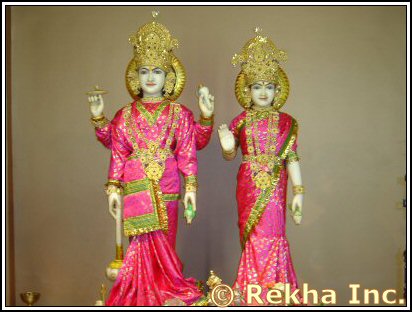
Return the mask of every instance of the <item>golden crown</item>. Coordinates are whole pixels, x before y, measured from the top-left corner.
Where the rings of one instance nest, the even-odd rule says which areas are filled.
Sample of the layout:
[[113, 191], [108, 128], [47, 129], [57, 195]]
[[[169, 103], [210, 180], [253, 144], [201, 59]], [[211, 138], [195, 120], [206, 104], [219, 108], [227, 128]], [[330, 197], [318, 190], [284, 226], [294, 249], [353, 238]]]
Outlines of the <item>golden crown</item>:
[[287, 61], [287, 54], [283, 51], [278, 49], [272, 41], [266, 37], [258, 34], [261, 30], [260, 28], [255, 28], [256, 36], [248, 41], [244, 46], [240, 54], [235, 54], [232, 59], [232, 63], [234, 66], [240, 63], [241, 65], [242, 71], [245, 75], [247, 86], [259, 81], [265, 81], [277, 83], [279, 76], [279, 61]]
[[[134, 51], [134, 56], [137, 66], [155, 66], [160, 68], [167, 72], [170, 71], [173, 58], [172, 50], [178, 46], [178, 40], [172, 37], [168, 29], [163, 25], [153, 20], [153, 21], [142, 26], [138, 29], [136, 33], [129, 37], [129, 42], [133, 45]], [[157, 18], [158, 12], [152, 12], [153, 19]]]

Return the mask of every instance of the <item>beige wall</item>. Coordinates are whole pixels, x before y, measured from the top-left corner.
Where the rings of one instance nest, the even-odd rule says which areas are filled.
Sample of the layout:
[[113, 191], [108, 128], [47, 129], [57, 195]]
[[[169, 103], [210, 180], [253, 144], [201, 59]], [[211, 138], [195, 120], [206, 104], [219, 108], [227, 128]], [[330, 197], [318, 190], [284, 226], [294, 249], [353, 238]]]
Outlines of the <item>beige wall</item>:
[[[311, 289], [336, 289], [339, 305], [347, 305], [350, 295], [348, 283], [359, 283], [366, 288], [401, 289], [402, 269], [400, 255], [405, 246], [405, 212], [398, 204], [404, 196], [404, 186], [400, 181], [406, 171], [405, 68], [405, 9], [398, 7], [161, 7], [160, 19], [181, 42], [176, 53], [187, 69], [188, 82], [180, 101], [198, 114], [194, 91], [199, 82], [208, 85], [216, 98], [216, 124], [227, 123], [242, 110], [234, 98], [233, 85], [238, 70], [230, 65], [231, 58], [253, 34], [252, 29], [258, 24], [290, 57], [284, 67], [291, 81], [291, 95], [284, 109], [300, 122], [299, 152], [302, 158], [302, 170], [306, 191], [303, 224], [297, 227], [288, 219], [288, 232], [295, 267], [300, 283], [308, 283]], [[104, 275], [105, 266], [114, 258], [114, 224], [108, 213], [103, 187], [107, 173], [109, 154], [96, 140], [89, 119], [89, 110], [85, 93], [97, 82], [110, 93], [105, 97], [106, 113], [110, 117], [130, 100], [124, 84], [124, 72], [132, 53], [127, 37], [149, 19], [153, 7], [12, 7], [12, 77], [13, 149], [16, 269], [16, 291], [34, 290], [42, 292], [41, 305], [91, 305], [98, 297], [99, 286], [103, 282], [110, 286]], [[215, 131], [211, 144], [199, 154], [200, 178], [199, 217], [191, 227], [186, 226], [181, 217], [177, 246], [187, 276], [205, 279], [210, 269], [214, 269], [229, 285], [234, 281], [240, 254], [235, 197], [235, 181], [239, 160], [229, 163], [223, 160]]]

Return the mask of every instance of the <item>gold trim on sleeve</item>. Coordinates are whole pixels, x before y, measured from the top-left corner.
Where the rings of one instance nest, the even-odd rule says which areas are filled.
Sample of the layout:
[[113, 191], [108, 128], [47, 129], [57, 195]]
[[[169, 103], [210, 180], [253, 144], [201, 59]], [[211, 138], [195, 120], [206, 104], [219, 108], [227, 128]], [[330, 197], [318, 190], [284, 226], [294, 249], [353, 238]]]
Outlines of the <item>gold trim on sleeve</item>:
[[190, 175], [185, 177], [185, 191], [188, 192], [196, 192], [198, 188], [198, 180], [197, 176], [193, 175]]
[[200, 116], [199, 123], [200, 124], [203, 126], [212, 126], [214, 123], [214, 115], [213, 115], [210, 117], [205, 117], [201, 114]]

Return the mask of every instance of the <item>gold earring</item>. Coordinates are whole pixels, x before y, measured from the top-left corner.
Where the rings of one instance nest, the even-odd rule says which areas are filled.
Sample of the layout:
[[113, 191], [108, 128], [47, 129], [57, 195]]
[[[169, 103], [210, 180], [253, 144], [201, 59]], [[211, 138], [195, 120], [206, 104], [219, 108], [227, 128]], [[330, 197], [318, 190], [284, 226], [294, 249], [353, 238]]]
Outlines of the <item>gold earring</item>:
[[134, 79], [131, 83], [131, 87], [133, 91], [135, 94], [139, 94], [141, 88], [139, 79], [137, 78], [138, 79]]
[[176, 76], [174, 72], [169, 72], [166, 76], [164, 88], [165, 94], [165, 96], [169, 96], [173, 93], [175, 85], [176, 80]]
[[139, 77], [138, 72], [135, 70], [130, 70], [127, 74], [127, 78], [131, 91], [135, 94], [139, 94], [141, 89]]
[[279, 85], [277, 85], [275, 89], [275, 94], [274, 98], [272, 102], [272, 106], [276, 109], [274, 110], [279, 110], [279, 102], [278, 104], [280, 93], [281, 95], [281, 89]]
[[252, 105], [252, 99], [251, 92], [249, 87], [245, 87], [243, 91], [243, 97], [245, 101], [245, 106], [246, 108], [250, 108]]

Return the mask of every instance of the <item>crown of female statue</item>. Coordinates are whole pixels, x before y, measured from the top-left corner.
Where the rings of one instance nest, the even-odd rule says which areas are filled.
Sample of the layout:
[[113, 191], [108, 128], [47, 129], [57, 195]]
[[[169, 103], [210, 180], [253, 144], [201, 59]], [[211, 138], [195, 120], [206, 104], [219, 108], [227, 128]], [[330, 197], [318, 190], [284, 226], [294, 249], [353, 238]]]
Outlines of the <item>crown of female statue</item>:
[[242, 70], [246, 77], [247, 86], [259, 81], [277, 82], [279, 76], [278, 71], [279, 67], [279, 61], [287, 61], [287, 54], [283, 51], [278, 49], [272, 41], [266, 37], [258, 34], [261, 30], [259, 27], [255, 28], [256, 36], [248, 41], [244, 46], [240, 54], [235, 54], [232, 59], [232, 63], [234, 66], [240, 63]]
[[[170, 70], [172, 62], [172, 50], [178, 46], [178, 40], [172, 37], [168, 29], [163, 25], [154, 20], [140, 27], [135, 34], [134, 34], [129, 38], [129, 42], [133, 45], [134, 51], [134, 57], [138, 66], [155, 66], [160, 68], [167, 72]], [[151, 12], [154, 19], [158, 16], [158, 12]]]

